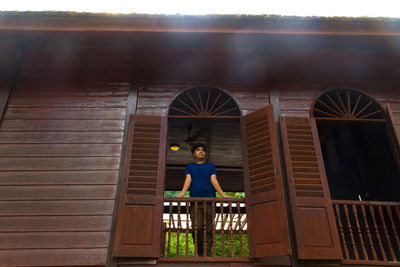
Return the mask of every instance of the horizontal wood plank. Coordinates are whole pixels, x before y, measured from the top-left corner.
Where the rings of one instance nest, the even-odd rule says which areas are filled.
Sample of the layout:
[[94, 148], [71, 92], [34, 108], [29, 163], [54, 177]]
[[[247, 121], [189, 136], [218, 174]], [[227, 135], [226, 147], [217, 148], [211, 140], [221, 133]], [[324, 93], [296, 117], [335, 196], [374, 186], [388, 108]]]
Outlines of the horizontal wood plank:
[[126, 108], [109, 108], [105, 109], [97, 108], [34, 108], [36, 109], [28, 108], [8, 108], [5, 113], [4, 120], [27, 119], [39, 119], [46, 120], [44, 119], [70, 120], [79, 119], [88, 120], [101, 119], [106, 120], [113, 119], [120, 120], [125, 118], [126, 112]]
[[118, 177], [118, 170], [112, 171], [99, 171], [94, 171], [0, 171], [0, 185], [49, 185], [66, 184], [64, 185], [73, 184], [116, 184]]
[[127, 96], [130, 87], [130, 83], [125, 83], [121, 82], [117, 83], [101, 82], [91, 82], [83, 80], [77, 80], [69, 82], [65, 82], [61, 83], [58, 81], [51, 82], [43, 79], [35, 83], [27, 81], [26, 82], [18, 81], [17, 90], [12, 92], [14, 97], [41, 96], [103, 96]]
[[8, 103], [8, 107], [16, 108], [19, 107], [29, 107], [33, 108], [40, 107], [64, 107], [99, 108], [122, 108], [126, 107], [127, 103], [127, 97], [48, 97], [42, 96], [40, 97], [11, 97]]
[[73, 143], [78, 144], [92, 144], [99, 143], [118, 144], [122, 143], [123, 132], [0, 132], [0, 144], [22, 144], [33, 143], [50, 144], [54, 143], [63, 144], [69, 144]]
[[113, 200], [68, 200], [56, 201], [50, 200], [52, 201], [0, 201], [0, 216], [21, 216], [40, 215], [44, 216], [61, 215], [112, 215], [112, 213], [114, 202]]
[[121, 144], [0, 144], [0, 157], [19, 157], [24, 156], [28, 157], [45, 156], [113, 156], [117, 157], [120, 156], [121, 150]]
[[81, 131], [106, 131], [110, 132], [115, 131], [123, 131], [125, 120], [4, 120], [1, 125], [0, 131], [62, 131], [70, 131], [74, 132]]
[[112, 216], [42, 216], [38, 217], [34, 216], [28, 217], [0, 217], [0, 226], [1, 224], [0, 232], [52, 232], [56, 231], [61, 232], [66, 231], [70, 232], [81, 231], [109, 231], [111, 227]]
[[65, 233], [44, 232], [40, 233], [0, 233], [0, 249], [9, 249], [54, 248], [103, 248], [107, 247], [109, 239], [109, 232], [63, 232]]
[[30, 250], [26, 249], [12, 250], [0, 250], [0, 262], [6, 266], [105, 266], [107, 257], [107, 248], [92, 248], [90, 249], [40, 249]]
[[68, 185], [48, 186], [43, 185], [39, 186], [0, 186], [0, 200], [47, 200], [54, 199], [52, 200], [71, 199], [80, 199], [84, 200], [93, 199], [108, 199], [113, 200], [115, 197], [115, 192], [116, 188], [115, 185]]
[[0, 158], [0, 170], [67, 170], [118, 170], [120, 157], [54, 157], [48, 158]]

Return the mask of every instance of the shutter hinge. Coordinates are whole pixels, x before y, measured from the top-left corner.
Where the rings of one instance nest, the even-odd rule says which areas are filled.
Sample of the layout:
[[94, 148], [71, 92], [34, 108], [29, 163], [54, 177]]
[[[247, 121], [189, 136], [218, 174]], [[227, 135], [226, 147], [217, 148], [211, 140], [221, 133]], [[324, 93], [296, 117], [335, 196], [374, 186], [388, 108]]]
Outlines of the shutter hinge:
[[274, 175], [278, 175], [279, 173], [279, 169], [278, 168], [274, 168]]

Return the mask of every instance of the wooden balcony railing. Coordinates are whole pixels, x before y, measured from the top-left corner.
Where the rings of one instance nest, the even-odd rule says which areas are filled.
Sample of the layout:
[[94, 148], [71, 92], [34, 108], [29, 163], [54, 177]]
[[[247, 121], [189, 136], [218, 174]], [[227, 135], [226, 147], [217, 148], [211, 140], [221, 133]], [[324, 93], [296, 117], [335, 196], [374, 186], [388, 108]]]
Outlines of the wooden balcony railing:
[[162, 249], [165, 258], [183, 258], [204, 257], [201, 259], [216, 260], [222, 260], [225, 258], [243, 259], [248, 257], [247, 228], [247, 221], [245, 205], [245, 199], [241, 198], [164, 198], [163, 231]]
[[382, 265], [400, 265], [400, 203], [386, 202], [352, 201], [333, 200], [333, 205], [344, 258], [343, 263], [355, 264], [356, 263]]

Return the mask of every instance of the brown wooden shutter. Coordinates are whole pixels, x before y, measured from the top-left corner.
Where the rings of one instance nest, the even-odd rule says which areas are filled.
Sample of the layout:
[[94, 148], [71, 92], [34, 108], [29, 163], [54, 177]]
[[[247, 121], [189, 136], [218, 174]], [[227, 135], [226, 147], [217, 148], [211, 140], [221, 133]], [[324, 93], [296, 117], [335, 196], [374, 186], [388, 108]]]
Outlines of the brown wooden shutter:
[[282, 117], [280, 120], [283, 147], [287, 172], [287, 177], [294, 223], [296, 240], [299, 259], [325, 259], [338, 260], [342, 259], [342, 255], [327, 181], [321, 150], [315, 120], [310, 118], [288, 117]]
[[393, 148], [393, 154], [395, 158], [397, 167], [398, 167], [400, 171], [400, 135], [396, 125], [395, 117], [394, 116], [390, 106], [389, 103], [386, 103], [386, 109], [388, 122], [387, 125], [387, 130], [388, 136]]
[[125, 257], [148, 257], [155, 258], [160, 256], [160, 241], [162, 216], [165, 165], [166, 149], [167, 118], [153, 116], [137, 115], [131, 117], [129, 124], [128, 136], [124, 162], [124, 180], [121, 190], [114, 246], [114, 256]]
[[246, 197], [246, 203], [248, 220], [250, 256], [257, 258], [263, 258], [275, 256], [286, 256], [291, 254], [286, 211], [283, 190], [277, 140], [273, 116], [272, 106], [271, 105], [242, 117], [241, 123], [244, 170]]

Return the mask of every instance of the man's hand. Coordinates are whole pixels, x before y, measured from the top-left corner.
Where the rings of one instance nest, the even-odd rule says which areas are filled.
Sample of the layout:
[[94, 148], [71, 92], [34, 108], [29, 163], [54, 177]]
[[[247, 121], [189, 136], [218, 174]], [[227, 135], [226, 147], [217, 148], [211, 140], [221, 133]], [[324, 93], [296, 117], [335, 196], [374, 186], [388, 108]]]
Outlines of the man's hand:
[[184, 185], [181, 192], [178, 196], [179, 197], [184, 197], [186, 193], [190, 187], [191, 183], [191, 176], [190, 174], [186, 174], [185, 176], [185, 180]]

